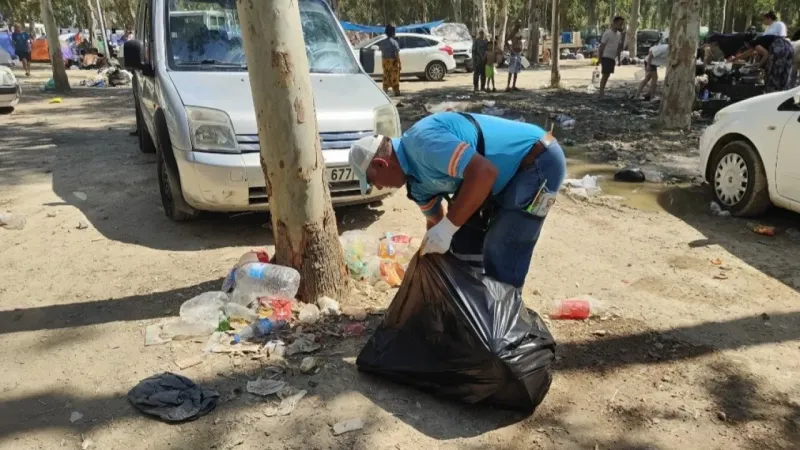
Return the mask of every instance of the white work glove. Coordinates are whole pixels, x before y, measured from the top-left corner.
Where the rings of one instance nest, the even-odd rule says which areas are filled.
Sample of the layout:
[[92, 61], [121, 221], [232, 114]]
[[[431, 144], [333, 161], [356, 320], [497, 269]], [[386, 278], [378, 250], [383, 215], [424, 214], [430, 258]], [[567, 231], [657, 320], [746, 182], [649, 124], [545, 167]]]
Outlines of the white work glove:
[[431, 253], [443, 254], [449, 250], [453, 236], [459, 227], [454, 225], [446, 216], [439, 223], [428, 230], [423, 240], [421, 247], [420, 254], [423, 255]]

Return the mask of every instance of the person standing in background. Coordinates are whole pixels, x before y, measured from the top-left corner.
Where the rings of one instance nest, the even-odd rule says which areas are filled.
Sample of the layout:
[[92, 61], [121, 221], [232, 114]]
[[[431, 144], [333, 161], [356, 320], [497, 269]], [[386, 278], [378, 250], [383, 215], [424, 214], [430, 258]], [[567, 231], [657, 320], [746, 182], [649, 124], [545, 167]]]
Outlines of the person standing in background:
[[522, 56], [521, 54], [523, 45], [521, 36], [518, 34], [512, 39], [511, 48], [511, 53], [509, 58], [508, 73], [508, 78], [506, 92], [519, 91], [516, 85], [518, 75], [522, 68]]
[[621, 31], [624, 26], [624, 19], [619, 16], [614, 18], [609, 29], [602, 35], [600, 45], [598, 49], [599, 64], [601, 65], [601, 72], [602, 76], [600, 81], [599, 98], [604, 98], [605, 88], [610, 75], [614, 73], [617, 58], [619, 57], [621, 49]]
[[473, 80], [474, 92], [478, 92], [479, 86], [481, 91], [486, 91], [486, 79], [485, 66], [487, 62], [485, 60], [486, 53], [488, 49], [488, 41], [486, 40], [484, 30], [479, 30], [477, 38], [473, 41], [472, 54], [474, 62], [473, 75]]
[[645, 100], [650, 100], [654, 99], [658, 81], [658, 75], [657, 70], [659, 66], [666, 65], [668, 60], [669, 48], [667, 43], [663, 43], [654, 46], [650, 48], [648, 55], [645, 61], [645, 69], [646, 75], [639, 85], [634, 98], [638, 99], [649, 81], [651, 83], [648, 95], [645, 96]]
[[788, 30], [786, 25], [781, 21], [777, 20], [777, 14], [773, 11], [769, 11], [763, 15], [763, 23], [767, 27], [763, 34], [764, 35], [773, 35], [781, 37], [788, 37]]
[[31, 41], [29, 34], [27, 32], [23, 31], [20, 24], [16, 22], [11, 38], [14, 46], [14, 50], [17, 56], [22, 63], [26, 76], [30, 76]]
[[401, 65], [399, 52], [400, 48], [399, 43], [396, 38], [396, 33], [394, 25], [386, 25], [385, 32], [387, 39], [382, 40], [380, 45], [382, 57], [383, 81], [383, 88], [387, 95], [391, 87], [395, 96], [400, 95], [400, 81]]
[[493, 41], [495, 42], [490, 42], [484, 58], [485, 61], [486, 90], [493, 92], [497, 92], [495, 81], [496, 63], [496, 44], [497, 40]]

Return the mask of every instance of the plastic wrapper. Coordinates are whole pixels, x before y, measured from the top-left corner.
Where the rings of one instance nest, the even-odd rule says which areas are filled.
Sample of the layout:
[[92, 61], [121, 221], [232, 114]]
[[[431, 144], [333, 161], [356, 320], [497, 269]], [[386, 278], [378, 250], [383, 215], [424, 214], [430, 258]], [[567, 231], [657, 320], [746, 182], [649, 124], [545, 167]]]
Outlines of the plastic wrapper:
[[450, 255], [428, 255], [412, 259], [400, 289], [387, 311], [383, 322], [359, 354], [356, 362], [359, 370], [380, 375], [395, 381], [411, 385], [443, 397], [472, 404], [484, 403], [532, 413], [548, 392], [552, 379], [552, 367], [555, 357], [555, 340], [537, 314], [524, 306], [519, 290], [490, 278], [479, 276], [466, 265]]

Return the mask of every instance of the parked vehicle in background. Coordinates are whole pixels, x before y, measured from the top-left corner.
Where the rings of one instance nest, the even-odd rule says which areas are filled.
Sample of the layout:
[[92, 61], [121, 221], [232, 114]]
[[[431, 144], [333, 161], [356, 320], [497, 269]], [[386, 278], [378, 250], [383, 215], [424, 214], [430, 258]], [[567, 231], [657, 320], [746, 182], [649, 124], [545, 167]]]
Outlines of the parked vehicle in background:
[[[201, 210], [228, 212], [237, 211], [265, 210], [269, 208], [269, 193], [260, 161], [260, 143], [235, 0], [194, 0], [188, 4], [166, 0], [147, 0], [139, 2], [135, 39], [127, 41], [123, 47], [125, 67], [134, 72], [133, 86], [137, 129], [142, 153], [156, 153], [159, 188], [166, 216], [177, 221], [192, 219]], [[397, 138], [401, 133], [399, 117], [391, 101], [361, 68], [328, 4], [322, 0], [298, 0], [311, 77], [316, 114], [333, 205], [367, 203], [389, 195], [393, 191], [372, 189], [363, 195], [348, 163], [349, 148], [354, 141], [366, 135], [381, 134]], [[371, 72], [374, 61], [371, 51], [361, 51], [361, 64]]]
[[[21, 94], [21, 89], [19, 83], [9, 66], [0, 65], [0, 113], [5, 114], [13, 112], [14, 108], [18, 102]], [[0, 49], [0, 53], [4, 53], [8, 55], [3, 49]], [[2, 55], [0, 55], [0, 60], [2, 60]]]
[[763, 213], [772, 205], [800, 212], [800, 153], [797, 146], [800, 141], [800, 87], [792, 90], [757, 96], [728, 106], [717, 113], [711, 126], [706, 129], [700, 141], [700, 169], [711, 186], [714, 199], [725, 210], [736, 216], [753, 216]]
[[466, 25], [461, 23], [443, 23], [429, 30], [431, 35], [441, 37], [444, 43], [450, 46], [453, 50], [457, 67], [463, 67], [468, 72], [472, 72], [474, 68], [474, 64], [472, 52], [473, 39]]
[[[430, 81], [441, 81], [447, 73], [453, 71], [456, 67], [453, 48], [447, 44], [443, 42], [443, 38], [431, 35], [408, 33], [397, 33], [396, 38], [400, 46], [401, 76], [415, 76]], [[372, 75], [382, 75], [380, 43], [386, 39], [386, 35], [381, 35], [361, 44], [358, 48], [362, 50], [373, 50], [375, 61], [373, 65]]]
[[651, 47], [659, 43], [662, 35], [658, 30], [639, 30], [636, 37], [637, 39], [636, 58], [646, 58]]

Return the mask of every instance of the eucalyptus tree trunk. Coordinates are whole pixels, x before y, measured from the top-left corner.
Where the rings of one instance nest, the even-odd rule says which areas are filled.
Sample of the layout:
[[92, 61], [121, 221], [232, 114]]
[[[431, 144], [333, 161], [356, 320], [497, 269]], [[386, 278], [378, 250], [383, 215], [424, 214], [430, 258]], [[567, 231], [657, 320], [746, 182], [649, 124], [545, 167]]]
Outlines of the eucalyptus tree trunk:
[[41, 15], [44, 23], [47, 36], [48, 49], [53, 73], [53, 78], [55, 85], [55, 91], [61, 93], [65, 93], [71, 90], [61, 49], [58, 30], [55, 20], [51, 0], [41, 0]]
[[552, 39], [551, 54], [551, 87], [558, 87], [560, 83], [559, 60], [560, 55], [559, 50], [560, 38], [559, 15], [559, 0], [552, 0], [551, 38]]
[[695, 61], [696, 51], [699, 39], [700, 15], [700, 0], [675, 0], [673, 5], [672, 18], [670, 24], [669, 49], [669, 57], [660, 114], [660, 122], [667, 128], [675, 128], [688, 129], [691, 125], [691, 119], [695, 96]]
[[630, 52], [631, 57], [637, 57], [637, 32], [639, 27], [640, 9], [640, 0], [631, 0], [631, 6], [630, 17], [628, 23], [628, 27], [626, 35], [627, 36], [626, 43], [627, 47]]
[[237, 0], [237, 7], [242, 26], [244, 45], [261, 146], [261, 162], [267, 184], [274, 236], [277, 263], [295, 268], [302, 274], [298, 297], [303, 301], [314, 302], [322, 295], [340, 298], [345, 291], [348, 277], [343, 262], [342, 249], [338, 238], [336, 220], [332, 206], [318, 131], [307, 58], [300, 18], [298, 0], [279, 0], [261, 1]]

